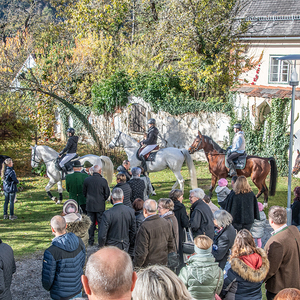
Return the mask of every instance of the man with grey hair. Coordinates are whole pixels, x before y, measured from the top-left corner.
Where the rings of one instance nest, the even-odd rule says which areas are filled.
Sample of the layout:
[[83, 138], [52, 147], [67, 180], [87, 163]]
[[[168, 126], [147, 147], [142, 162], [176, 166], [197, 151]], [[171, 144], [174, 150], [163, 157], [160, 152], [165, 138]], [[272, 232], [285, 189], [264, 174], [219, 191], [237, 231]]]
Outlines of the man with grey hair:
[[173, 236], [172, 231], [172, 227], [171, 223], [157, 215], [157, 204], [155, 200], [149, 199], [144, 202], [143, 211], [145, 218], [140, 227], [136, 237], [135, 248], [135, 254], [133, 263], [135, 267], [144, 267], [157, 264], [163, 265], [167, 265], [168, 259], [168, 254], [175, 251], [175, 245]]
[[269, 211], [269, 223], [273, 230], [271, 238], [266, 243], [265, 247], [270, 265], [269, 271], [265, 279], [266, 285], [266, 295], [268, 300], [274, 299], [277, 293], [283, 289], [288, 288], [295, 288], [300, 289], [300, 234], [298, 229], [295, 225], [287, 226], [287, 214], [285, 208], [278, 206], [272, 206]]
[[91, 247], [94, 243], [94, 234], [96, 227], [96, 220], [98, 223], [98, 243], [99, 241], [99, 233], [102, 215], [105, 210], [105, 202], [108, 198], [110, 194], [110, 190], [106, 179], [101, 176], [101, 167], [98, 165], [94, 165], [93, 170], [93, 175], [86, 178], [83, 183], [83, 193], [86, 198], [86, 207], [87, 215], [91, 218], [92, 224], [89, 230], [89, 240], [88, 242]]
[[122, 250], [128, 252], [133, 253], [135, 239], [136, 233], [136, 221], [135, 214], [133, 209], [123, 204], [124, 195], [122, 188], [114, 188], [111, 195], [113, 207], [103, 213], [100, 228], [98, 240], [99, 242], [99, 247], [106, 246], [106, 245], [115, 246]]
[[133, 203], [135, 199], [139, 198], [145, 200], [144, 197], [146, 186], [144, 182], [140, 177], [141, 173], [141, 169], [139, 167], [135, 167], [131, 169], [132, 173], [132, 177], [128, 182], [132, 190], [131, 200]]
[[134, 288], [137, 277], [136, 273], [133, 270], [132, 261], [130, 257], [126, 252], [122, 251], [116, 247], [110, 246], [101, 249], [89, 257], [86, 267], [85, 275], [81, 278], [84, 288], [89, 300], [107, 300], [114, 299], [131, 300], [131, 295]]
[[81, 296], [82, 285], [80, 280], [85, 262], [85, 247], [83, 241], [72, 232], [67, 233], [66, 230], [67, 225], [65, 220], [62, 216], [56, 215], [51, 220], [51, 229], [55, 237], [52, 241], [52, 245], [47, 249], [45, 250], [44, 254], [42, 274], [42, 284], [45, 289], [50, 292], [51, 299], [57, 300], [64, 299], [70, 299]]
[[189, 198], [192, 205], [190, 209], [190, 226], [194, 237], [201, 235], [205, 235], [209, 237], [213, 240], [214, 236], [214, 231], [213, 214], [211, 210], [204, 200], [205, 193], [201, 188], [197, 188], [192, 190], [191, 189]]

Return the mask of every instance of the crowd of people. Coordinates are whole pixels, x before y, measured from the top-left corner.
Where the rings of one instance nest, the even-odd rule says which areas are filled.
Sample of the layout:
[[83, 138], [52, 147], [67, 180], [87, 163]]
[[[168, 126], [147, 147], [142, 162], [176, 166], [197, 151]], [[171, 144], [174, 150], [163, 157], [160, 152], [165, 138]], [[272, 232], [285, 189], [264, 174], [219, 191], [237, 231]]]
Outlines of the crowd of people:
[[[296, 187], [294, 191], [295, 197], [293, 207], [293, 225], [287, 226], [287, 216], [285, 208], [273, 205], [268, 212], [269, 225], [274, 229], [263, 250], [261, 239], [264, 234], [266, 219], [262, 204], [258, 202], [245, 176], [232, 176], [232, 191], [228, 187], [228, 181], [224, 178], [220, 179], [216, 190], [219, 206], [214, 205], [200, 187], [190, 191], [189, 198], [191, 204], [189, 216], [183, 201], [183, 192], [177, 189], [171, 190], [166, 198], [161, 198], [157, 201], [150, 199], [153, 190], [149, 177], [142, 178], [143, 169], [134, 167], [130, 172], [130, 162], [124, 161], [118, 170], [116, 185], [111, 191], [106, 180], [101, 174], [101, 167], [87, 162], [82, 167], [78, 161], [73, 165], [74, 173], [66, 175], [66, 186], [70, 199], [64, 203], [62, 214], [54, 216], [51, 220], [50, 226], [54, 237], [50, 246], [44, 253], [42, 272], [42, 285], [50, 294], [51, 299], [57, 300], [68, 299], [82, 299], [84, 293], [91, 300], [116, 299], [150, 300], [235, 299], [262, 299], [261, 286], [265, 283], [267, 299], [300, 299], [300, 249], [299, 216], [300, 187]], [[12, 249], [0, 240], [0, 299], [12, 299], [10, 291], [12, 276], [16, 269]], [[4, 218], [7, 219], [8, 204], [10, 203], [10, 219], [14, 220], [13, 206], [17, 178], [13, 168], [12, 160], [6, 160], [4, 171], [5, 197]], [[94, 245], [96, 228], [98, 232], [97, 245], [100, 249], [89, 257], [86, 262], [87, 247]], [[192, 253], [186, 253], [183, 246], [188, 242], [192, 247]], [[106, 202], [109, 198], [114, 207], [106, 210]], [[185, 239], [189, 230], [192, 234], [192, 242]]]

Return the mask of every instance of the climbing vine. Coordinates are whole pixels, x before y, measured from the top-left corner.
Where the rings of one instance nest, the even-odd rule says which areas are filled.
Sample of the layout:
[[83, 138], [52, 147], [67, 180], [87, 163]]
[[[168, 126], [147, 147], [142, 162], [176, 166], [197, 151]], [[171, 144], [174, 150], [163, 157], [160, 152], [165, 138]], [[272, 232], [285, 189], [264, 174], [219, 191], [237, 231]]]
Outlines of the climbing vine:
[[[233, 113], [231, 120], [231, 125], [232, 125], [238, 122], [242, 124], [243, 130], [245, 134], [246, 148], [246, 152], [250, 155], [255, 155], [263, 157], [269, 157], [273, 156], [276, 160], [278, 171], [281, 176], [286, 176], [288, 172], [288, 151], [289, 145], [288, 124], [288, 118], [290, 110], [291, 100], [286, 98], [284, 99], [277, 98], [271, 100], [270, 107], [270, 113], [266, 116], [262, 122], [253, 127], [253, 126], [250, 120], [250, 112], [248, 108], [244, 108], [243, 116], [244, 115], [243, 120], [238, 120]], [[234, 133], [231, 126], [229, 129], [230, 140], [232, 140]]]

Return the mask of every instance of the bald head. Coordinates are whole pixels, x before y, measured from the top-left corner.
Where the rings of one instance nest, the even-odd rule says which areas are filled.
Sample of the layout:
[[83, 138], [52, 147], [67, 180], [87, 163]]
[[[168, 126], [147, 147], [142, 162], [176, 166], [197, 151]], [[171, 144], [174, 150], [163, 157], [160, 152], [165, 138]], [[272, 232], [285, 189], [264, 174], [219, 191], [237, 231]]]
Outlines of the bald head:
[[130, 257], [126, 252], [119, 249], [117, 247], [109, 246], [101, 249], [89, 257], [86, 267], [85, 275], [87, 279], [87, 283], [91, 293], [95, 297], [92, 299], [115, 299], [123, 297], [127, 295], [131, 298], [131, 292], [134, 286], [133, 279], [133, 265]]
[[51, 226], [53, 230], [57, 233], [61, 235], [66, 233], [66, 223], [65, 218], [61, 217], [63, 216], [55, 215], [51, 220]]
[[99, 165], [95, 165], [93, 168], [93, 173], [97, 173], [101, 174], [101, 167]]

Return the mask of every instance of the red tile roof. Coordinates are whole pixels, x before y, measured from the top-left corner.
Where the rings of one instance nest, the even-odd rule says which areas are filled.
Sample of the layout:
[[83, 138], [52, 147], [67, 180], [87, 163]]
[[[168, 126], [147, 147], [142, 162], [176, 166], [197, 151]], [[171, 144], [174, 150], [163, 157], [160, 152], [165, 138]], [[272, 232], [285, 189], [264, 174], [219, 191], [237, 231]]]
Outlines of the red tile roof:
[[[290, 87], [269, 86], [257, 85], [250, 85], [246, 84], [236, 88], [232, 89], [232, 91], [243, 93], [249, 97], [254, 97], [269, 98], [267, 99], [274, 98], [291, 98], [292, 94], [292, 88]], [[300, 100], [300, 88], [296, 88], [295, 97], [296, 100]]]

